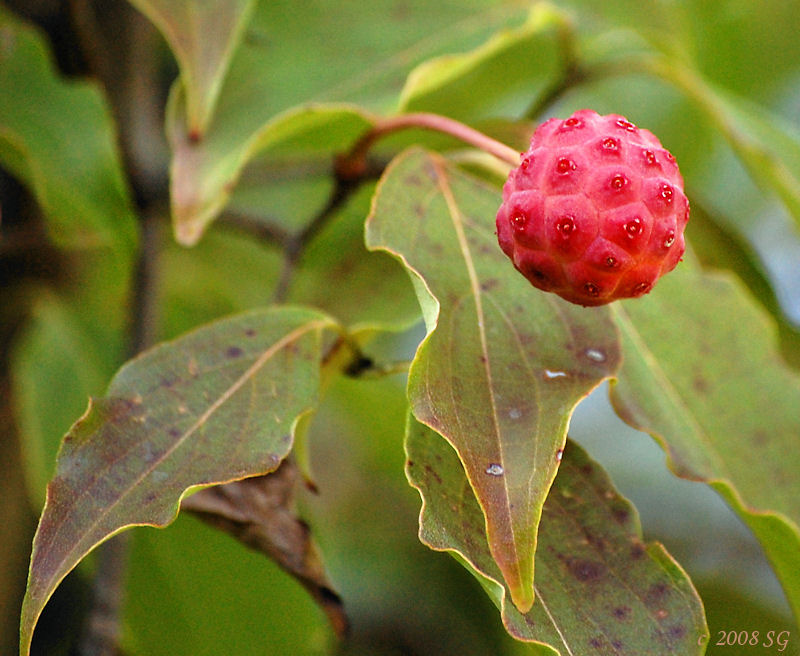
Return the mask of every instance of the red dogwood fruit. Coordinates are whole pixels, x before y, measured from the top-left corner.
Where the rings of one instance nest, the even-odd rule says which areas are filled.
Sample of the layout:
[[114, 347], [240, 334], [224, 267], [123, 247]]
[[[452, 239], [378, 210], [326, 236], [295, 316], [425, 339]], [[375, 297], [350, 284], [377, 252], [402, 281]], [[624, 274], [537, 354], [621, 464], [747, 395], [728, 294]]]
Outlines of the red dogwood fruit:
[[533, 135], [529, 150], [522, 154], [521, 165], [512, 170], [503, 189], [503, 202], [495, 218], [499, 245], [520, 272], [538, 289], [556, 293], [568, 301], [586, 306], [602, 305], [618, 299], [640, 296], [650, 291], [659, 277], [675, 268], [685, 250], [683, 231], [689, 217], [689, 204], [683, 190], [683, 180], [674, 158], [651, 132], [636, 126], [620, 115], [600, 115], [584, 108], [565, 120], [553, 118], [540, 125]]

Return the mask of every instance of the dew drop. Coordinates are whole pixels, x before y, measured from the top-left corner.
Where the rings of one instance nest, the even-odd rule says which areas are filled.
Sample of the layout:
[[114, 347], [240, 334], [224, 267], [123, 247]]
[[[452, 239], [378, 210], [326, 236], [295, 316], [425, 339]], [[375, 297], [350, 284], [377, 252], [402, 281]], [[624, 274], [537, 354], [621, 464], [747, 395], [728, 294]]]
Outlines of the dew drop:
[[574, 218], [568, 215], [565, 215], [560, 218], [556, 224], [556, 228], [559, 234], [565, 239], [569, 238], [576, 229]]
[[666, 237], [663, 243], [663, 247], [666, 249], [671, 247], [675, 240], [675, 235], [674, 231], [670, 231]]
[[623, 189], [629, 182], [627, 178], [624, 174], [618, 173], [611, 177], [609, 181], [609, 187], [613, 190], [618, 191]]
[[641, 295], [647, 292], [651, 287], [651, 283], [645, 282], [641, 282], [633, 287], [632, 291], [634, 295]]
[[665, 150], [666, 151], [663, 151], [664, 156], [671, 162], [673, 162], [675, 161], [675, 157], [670, 152]]
[[630, 122], [621, 118], [616, 120], [615, 124], [620, 128], [632, 132], [637, 130], [636, 126]]
[[521, 153], [522, 161], [521, 159], [520, 168], [524, 170], [525, 170], [529, 167], [531, 162], [531, 158], [525, 156], [525, 153]]
[[504, 468], [500, 464], [492, 463], [488, 465], [484, 473], [494, 476], [502, 476], [504, 473]]
[[655, 153], [651, 150], [645, 149], [643, 152], [643, 156], [647, 164], [652, 165], [658, 164]]
[[624, 225], [624, 229], [629, 238], [633, 239], [639, 235], [640, 235], [643, 229], [642, 222], [640, 217], [634, 217]]
[[527, 224], [527, 217], [524, 213], [518, 212], [512, 216], [511, 221], [515, 232], [524, 232]]
[[600, 292], [600, 288], [595, 284], [591, 282], [586, 282], [583, 287], [584, 291], [590, 296], [595, 297], [599, 296]]
[[556, 459], [556, 460], [560, 462], [563, 458], [564, 449], [562, 448], [563, 449], [558, 449], [555, 455]]
[[568, 158], [562, 157], [557, 160], [556, 166], [556, 170], [559, 174], [566, 175], [577, 169], [575, 162]]
[[562, 128], [569, 129], [579, 128], [582, 127], [583, 123], [579, 118], [574, 117], [570, 117], [562, 122]]
[[509, 417], [514, 420], [518, 419], [522, 416], [522, 412], [517, 408], [512, 408], [509, 412]]
[[620, 144], [618, 140], [612, 137], [606, 137], [602, 142], [602, 148], [607, 151], [612, 152], [619, 152]]
[[618, 261], [612, 256], [607, 256], [605, 259], [605, 265], [609, 268], [614, 268], [618, 266]]
[[604, 352], [598, 349], [592, 348], [587, 348], [584, 352], [587, 358], [593, 361], [598, 363], [602, 363], [606, 361], [606, 356]]
[[668, 204], [672, 202], [673, 198], [673, 189], [668, 183], [664, 183], [660, 185], [660, 195], [663, 200]]
[[562, 371], [557, 371], [553, 370], [545, 369], [543, 373], [544, 377], [548, 379], [553, 379], [563, 377], [567, 377], [567, 373]]

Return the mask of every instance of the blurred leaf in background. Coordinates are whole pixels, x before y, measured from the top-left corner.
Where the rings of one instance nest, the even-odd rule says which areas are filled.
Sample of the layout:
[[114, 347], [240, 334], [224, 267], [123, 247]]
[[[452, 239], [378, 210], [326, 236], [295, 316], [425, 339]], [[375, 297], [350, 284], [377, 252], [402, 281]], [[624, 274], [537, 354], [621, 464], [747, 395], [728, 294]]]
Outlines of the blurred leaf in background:
[[[670, 368], [669, 381], [702, 368], [710, 385], [693, 402], [714, 397], [716, 404], [691, 410], [689, 420], [716, 434], [713, 450], [674, 436], [626, 394], [625, 417], [669, 443], [669, 457], [647, 436], [624, 425], [610, 408], [605, 384], [577, 407], [569, 432], [641, 512], [644, 541], [659, 540], [687, 571], [705, 604], [710, 654], [765, 653], [764, 647], [715, 646], [720, 630], [791, 632], [784, 654], [800, 653], [797, 624], [761, 546], [709, 486], [678, 479], [667, 467], [681, 462], [690, 477], [713, 481], [758, 533], [762, 509], [777, 511], [787, 553], [781, 579], [797, 594], [792, 565], [797, 537], [793, 469], [800, 423], [793, 400], [800, 357], [800, 233], [798, 229], [800, 12], [787, 0], [681, 0], [398, 2], [215, 2], [143, 0], [132, 2], [155, 26], [121, 2], [6, 1], [0, 8], [0, 267], [0, 412], [4, 511], [0, 553], [0, 653], [14, 653], [22, 582], [32, 530], [61, 438], [134, 348], [178, 335], [222, 316], [283, 301], [317, 307], [353, 329], [368, 356], [390, 363], [410, 360], [425, 335], [414, 286], [401, 265], [384, 252], [367, 252], [363, 230], [376, 187], [372, 179], [357, 189], [342, 187], [333, 176], [333, 159], [386, 113], [433, 110], [481, 126], [522, 149], [535, 122], [585, 107], [623, 114], [656, 133], [681, 164], [693, 210], [688, 235], [701, 266], [729, 269], [741, 282], [719, 282], [687, 262], [640, 305], [626, 304], [610, 314], [627, 332], [667, 349], [647, 356]], [[168, 530], [134, 529], [122, 611], [122, 648], [129, 654], [551, 654], [552, 650], [512, 640], [479, 583], [456, 561], [431, 551], [417, 540], [419, 497], [403, 477], [403, 432], [407, 409], [404, 375], [377, 380], [325, 379], [323, 401], [308, 430], [309, 472], [319, 493], [299, 492], [299, 506], [352, 623], [351, 639], [337, 644], [323, 613], [300, 586], [272, 563], [192, 518], [182, 516]], [[88, 602], [92, 557], [58, 589], [37, 630], [34, 653], [59, 654], [74, 650]], [[499, 191], [497, 170], [488, 173], [451, 141], [416, 131], [388, 139], [374, 150], [372, 178], [404, 147], [416, 141], [449, 155], [448, 168], [466, 162]], [[643, 386], [662, 402], [660, 382], [623, 372], [613, 397]], [[710, 350], [736, 349], [742, 358], [719, 362], [696, 352], [711, 330]], [[658, 300], [671, 290], [687, 309], [683, 330], [664, 325], [684, 312]], [[733, 489], [703, 462], [733, 459]], [[738, 432], [760, 425], [772, 427], [768, 441], [753, 446]], [[171, 165], [166, 167], [162, 128], [166, 128]], [[494, 212], [486, 205], [485, 230], [491, 232]], [[767, 348], [777, 326], [781, 350]], [[414, 200], [396, 189], [397, 207]]]

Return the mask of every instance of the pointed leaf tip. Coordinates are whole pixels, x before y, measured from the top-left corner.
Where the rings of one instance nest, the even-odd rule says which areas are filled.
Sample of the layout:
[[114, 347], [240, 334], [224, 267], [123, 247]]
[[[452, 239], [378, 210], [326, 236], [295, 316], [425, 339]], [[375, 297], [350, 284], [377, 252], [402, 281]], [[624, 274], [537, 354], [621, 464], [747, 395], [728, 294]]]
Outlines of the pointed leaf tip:
[[114, 533], [134, 525], [166, 526], [176, 517], [179, 500], [189, 488], [236, 480], [273, 471], [291, 449], [297, 420], [316, 405], [319, 386], [323, 331], [334, 323], [319, 312], [297, 308], [271, 308], [221, 320], [145, 352], [124, 366], [111, 381], [106, 398], [93, 399], [88, 410], [64, 438], [35, 538], [21, 621], [21, 653], [28, 653], [35, 623], [56, 587], [87, 553]]
[[557, 472], [570, 416], [578, 402], [619, 367], [618, 335], [607, 308], [584, 309], [533, 289], [512, 267], [499, 249], [493, 228], [500, 197], [499, 190], [469, 176], [437, 155], [411, 149], [394, 160], [381, 180], [367, 225], [367, 243], [371, 249], [383, 249], [397, 256], [415, 280], [429, 333], [417, 351], [409, 373], [408, 394], [415, 418], [444, 436], [457, 451], [484, 515], [487, 543], [517, 606], [529, 609], [534, 599], [534, 558], [542, 506]]
[[618, 656], [669, 656], [673, 654], [702, 655], [708, 635], [702, 604], [687, 575], [659, 544], [644, 544], [635, 510], [612, 486], [606, 473], [575, 442], [566, 443], [560, 470], [543, 507], [537, 557], [536, 600], [525, 614], [507, 602], [511, 592], [484, 539], [484, 517], [455, 451], [435, 432], [409, 417], [406, 444], [408, 480], [421, 494], [420, 539], [433, 549], [452, 552], [473, 573], [499, 607], [506, 630], [516, 639], [536, 643], [544, 653], [579, 654], [613, 653]]

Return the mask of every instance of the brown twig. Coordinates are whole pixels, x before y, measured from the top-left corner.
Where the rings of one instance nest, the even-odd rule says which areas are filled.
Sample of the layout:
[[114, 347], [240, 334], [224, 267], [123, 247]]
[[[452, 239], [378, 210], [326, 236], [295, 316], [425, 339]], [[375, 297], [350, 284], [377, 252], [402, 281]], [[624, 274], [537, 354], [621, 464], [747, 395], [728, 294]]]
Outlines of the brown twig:
[[431, 113], [411, 113], [388, 118], [379, 121], [359, 139], [348, 153], [338, 158], [336, 162], [336, 177], [341, 180], [352, 180], [361, 178], [367, 169], [367, 155], [373, 144], [386, 135], [409, 128], [420, 128], [447, 134], [484, 151], [516, 167], [521, 159], [518, 151], [454, 119]]

